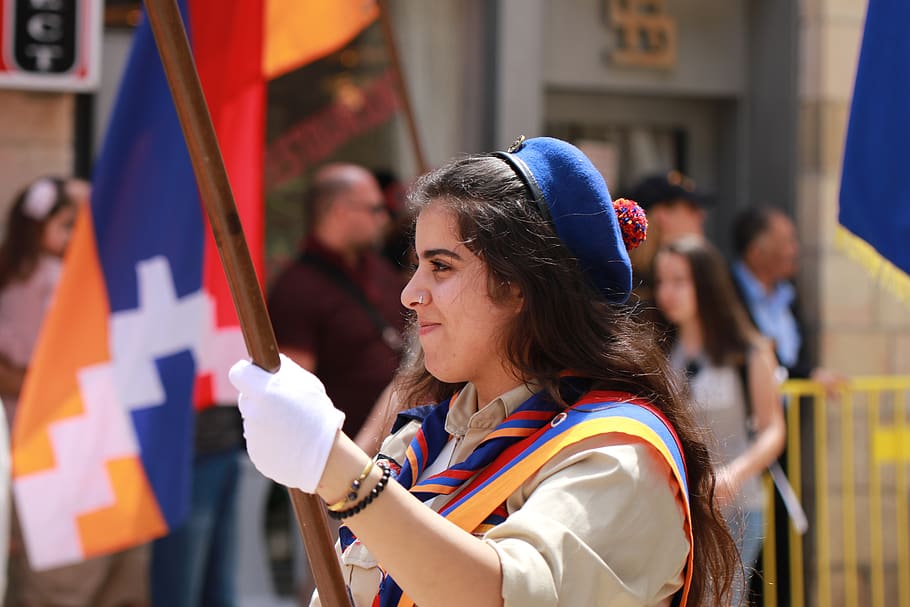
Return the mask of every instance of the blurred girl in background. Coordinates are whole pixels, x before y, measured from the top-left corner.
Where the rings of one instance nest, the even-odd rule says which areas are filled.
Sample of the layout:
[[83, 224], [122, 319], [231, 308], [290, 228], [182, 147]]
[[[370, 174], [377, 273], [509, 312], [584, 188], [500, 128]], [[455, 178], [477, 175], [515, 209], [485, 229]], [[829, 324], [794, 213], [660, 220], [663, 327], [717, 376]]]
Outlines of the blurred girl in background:
[[763, 531], [762, 512], [764, 497], [759, 475], [781, 454], [785, 441], [785, 422], [775, 374], [777, 364], [771, 344], [753, 327], [735, 294], [727, 267], [721, 255], [701, 237], [686, 236], [662, 248], [654, 258], [655, 301], [671, 327], [668, 345], [671, 365], [687, 375], [698, 424], [712, 433], [708, 444], [717, 473], [716, 494], [726, 521], [738, 544], [746, 578], [736, 581], [737, 605], [760, 551]]
[[61, 270], [61, 260], [74, 226], [78, 204], [88, 198], [90, 186], [84, 181], [45, 177], [35, 181], [19, 194], [9, 212], [5, 230], [5, 238], [0, 246], [0, 395], [3, 399], [9, 424], [12, 425], [17, 401], [29, 361]]

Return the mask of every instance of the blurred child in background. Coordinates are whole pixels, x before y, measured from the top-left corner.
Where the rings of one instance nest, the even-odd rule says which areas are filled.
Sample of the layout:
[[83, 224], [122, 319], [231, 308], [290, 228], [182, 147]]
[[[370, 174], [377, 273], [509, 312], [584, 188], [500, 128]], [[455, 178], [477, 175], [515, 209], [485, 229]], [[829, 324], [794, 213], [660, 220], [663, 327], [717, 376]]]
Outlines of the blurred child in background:
[[6, 224], [5, 238], [0, 246], [0, 390], [9, 422], [12, 426], [17, 402], [27, 367], [37, 340], [43, 319], [60, 275], [62, 257], [74, 226], [78, 204], [88, 198], [89, 186], [84, 181], [44, 177], [35, 181], [19, 195], [10, 210]]
[[775, 371], [777, 364], [771, 345], [752, 325], [737, 298], [723, 258], [706, 240], [696, 236], [685, 236], [659, 249], [654, 261], [655, 297], [657, 305], [671, 327], [669, 347], [671, 365], [687, 375], [696, 417], [701, 427], [709, 430], [714, 438], [708, 444], [717, 473], [716, 493], [725, 519], [737, 542], [747, 579], [737, 580], [734, 605], [738, 604], [760, 551], [763, 531], [762, 510], [764, 497], [759, 475], [782, 453], [785, 440], [785, 424]]

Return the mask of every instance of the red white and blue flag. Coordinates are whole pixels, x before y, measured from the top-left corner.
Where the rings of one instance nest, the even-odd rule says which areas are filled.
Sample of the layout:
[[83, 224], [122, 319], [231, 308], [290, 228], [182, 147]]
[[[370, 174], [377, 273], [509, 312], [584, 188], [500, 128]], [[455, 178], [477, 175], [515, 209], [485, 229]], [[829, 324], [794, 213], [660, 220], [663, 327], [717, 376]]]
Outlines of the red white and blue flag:
[[[47, 569], [115, 551], [162, 536], [181, 522], [188, 512], [194, 406], [234, 402], [237, 396], [227, 381], [227, 367], [246, 353], [227, 284], [202, 208], [190, 160], [150, 28], [145, 19], [138, 28], [105, 141], [94, 171], [91, 206], [83, 208], [64, 263], [63, 274], [25, 383], [13, 435], [13, 488], [29, 559], [35, 569]], [[332, 3], [300, 3], [289, 0], [248, 0], [226, 3], [216, 0], [181, 0], [180, 4], [248, 243], [261, 277], [263, 251], [263, 170], [266, 92], [268, 79], [339, 47], [376, 18], [374, 1], [348, 0]], [[336, 31], [336, 37], [301, 37], [302, 23], [311, 31]], [[333, 6], [315, 10], [314, 4]]]

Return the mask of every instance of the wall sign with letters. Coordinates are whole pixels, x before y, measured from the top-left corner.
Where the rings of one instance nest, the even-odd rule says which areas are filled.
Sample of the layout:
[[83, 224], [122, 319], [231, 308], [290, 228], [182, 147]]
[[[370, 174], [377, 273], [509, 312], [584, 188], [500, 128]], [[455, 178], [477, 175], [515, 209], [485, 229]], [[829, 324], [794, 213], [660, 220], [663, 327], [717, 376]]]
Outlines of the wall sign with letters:
[[98, 84], [100, 65], [101, 20], [103, 0], [0, 0], [0, 87], [60, 91], [82, 91], [94, 89]]
[[610, 63], [622, 66], [666, 69], [676, 65], [676, 22], [666, 11], [665, 0], [602, 0], [603, 16], [604, 23], [611, 30], [613, 43], [604, 54], [604, 58]]

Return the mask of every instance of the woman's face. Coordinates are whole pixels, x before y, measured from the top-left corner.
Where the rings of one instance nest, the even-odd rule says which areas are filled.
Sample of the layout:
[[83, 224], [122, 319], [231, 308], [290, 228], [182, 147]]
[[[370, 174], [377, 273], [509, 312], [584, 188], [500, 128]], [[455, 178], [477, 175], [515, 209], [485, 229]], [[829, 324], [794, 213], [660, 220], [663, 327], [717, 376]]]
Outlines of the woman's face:
[[521, 297], [513, 291], [506, 302], [494, 303], [489, 295], [487, 267], [482, 260], [461, 243], [454, 214], [440, 202], [434, 202], [421, 212], [416, 222], [415, 245], [418, 261], [417, 269], [402, 292], [401, 300], [404, 306], [416, 312], [419, 329], [419, 339], [424, 352], [426, 369], [439, 380], [451, 383], [470, 381], [476, 385], [480, 393], [489, 392], [490, 399], [514, 385], [514, 375], [509, 373], [502, 338], [506, 327], [520, 311]]
[[42, 234], [42, 247], [45, 252], [55, 256], [62, 257], [69, 242], [76, 219], [77, 209], [75, 205], [70, 204], [62, 207], [47, 219]]
[[696, 319], [697, 313], [697, 305], [695, 289], [690, 265], [684, 257], [678, 254], [665, 251], [658, 255], [655, 264], [655, 296], [657, 305], [667, 319], [676, 326]]

